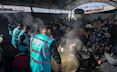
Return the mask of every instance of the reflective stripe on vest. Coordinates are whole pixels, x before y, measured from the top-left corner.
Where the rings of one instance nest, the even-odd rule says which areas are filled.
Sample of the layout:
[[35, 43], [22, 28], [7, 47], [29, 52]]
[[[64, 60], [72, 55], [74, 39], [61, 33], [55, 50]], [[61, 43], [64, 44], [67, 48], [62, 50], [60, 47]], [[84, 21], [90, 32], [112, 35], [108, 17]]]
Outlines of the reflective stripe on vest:
[[50, 64], [50, 62], [48, 61], [42, 61], [44, 62], [40, 61], [37, 61], [33, 58], [30, 59], [33, 60], [35, 63], [40, 64]]
[[[32, 49], [30, 50], [38, 54], [43, 54], [43, 53], [34, 49]], [[45, 53], [47, 57], [48, 56], [51, 54], [48, 52]]]

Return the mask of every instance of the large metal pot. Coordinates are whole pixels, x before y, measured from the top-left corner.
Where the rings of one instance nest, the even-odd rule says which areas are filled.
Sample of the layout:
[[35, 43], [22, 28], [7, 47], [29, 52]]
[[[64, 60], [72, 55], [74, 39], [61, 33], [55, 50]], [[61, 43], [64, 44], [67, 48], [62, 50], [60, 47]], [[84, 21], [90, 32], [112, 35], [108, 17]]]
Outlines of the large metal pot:
[[[76, 70], [77, 70], [79, 66], [79, 62], [75, 56], [75, 55], [67, 51], [66, 52], [64, 51], [60, 53], [61, 58], [62, 62], [62, 72], [76, 72]], [[53, 68], [54, 72], [58, 72], [58, 68], [57, 64], [53, 58], [52, 60], [52, 70]]]

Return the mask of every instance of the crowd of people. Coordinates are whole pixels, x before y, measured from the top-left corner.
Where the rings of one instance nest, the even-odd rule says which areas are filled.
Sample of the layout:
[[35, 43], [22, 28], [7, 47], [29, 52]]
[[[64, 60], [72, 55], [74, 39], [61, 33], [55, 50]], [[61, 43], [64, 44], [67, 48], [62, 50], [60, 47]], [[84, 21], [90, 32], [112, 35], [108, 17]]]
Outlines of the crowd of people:
[[117, 43], [116, 42], [116, 32], [117, 32], [116, 28], [117, 24], [117, 20], [94, 20], [92, 24], [93, 27], [91, 31], [90, 30], [89, 39], [87, 45], [88, 46], [92, 47], [93, 48], [97, 48], [95, 49], [103, 52], [105, 50], [117, 51], [115, 50], [117, 49], [113, 47], [115, 47]]
[[57, 47], [57, 44], [61, 44], [60, 43], [62, 32], [59, 25], [54, 25], [53, 27], [49, 25], [44, 25], [40, 28], [37, 30], [40, 30], [40, 33], [32, 35], [29, 33], [31, 28], [30, 26], [21, 24], [20, 23], [15, 27], [14, 25], [14, 28], [9, 25], [8, 27], [9, 29], [9, 34], [10, 34], [12, 38], [11, 37], [11, 42], [14, 47], [15, 48], [21, 53], [30, 53], [30, 63], [31, 71], [34, 72], [42, 72], [40, 71], [47, 72], [51, 72], [51, 54], [52, 56], [55, 60], [57, 62], [59, 69], [58, 67], [58, 71], [61, 71], [61, 58], [57, 49], [58, 45]]
[[[26, 52], [24, 53], [30, 52], [30, 64], [32, 72], [51, 72], [51, 65], [50, 63], [51, 59], [51, 55], [52, 55], [54, 59], [55, 59], [57, 63], [59, 68], [57, 69], [61, 72], [61, 58], [57, 49], [61, 43], [61, 40], [68, 31], [72, 31], [73, 27], [70, 27], [66, 25], [62, 22], [53, 22], [53, 23], [49, 25], [45, 25], [40, 29], [40, 33], [33, 35], [32, 37], [30, 33], [29, 33], [31, 28], [30, 26], [21, 24], [17, 24], [17, 26], [11, 25], [10, 24], [8, 25], [9, 33], [11, 36], [12, 37], [11, 42], [13, 46], [21, 52]], [[108, 19], [104, 20], [92, 20], [94, 21], [90, 23], [90, 26], [87, 26], [87, 24], [80, 26], [79, 27], [78, 35], [82, 43], [82, 45], [87, 47], [93, 49], [96, 53], [97, 54], [101, 56], [105, 54], [105, 52], [107, 52], [111, 55], [112, 54], [116, 56], [117, 56], [117, 21], [116, 19]], [[116, 62], [117, 62], [116, 59], [114, 64], [114, 66]]]
[[[102, 62], [108, 61], [106, 62], [110, 64], [107, 64], [108, 68], [104, 68], [108, 70], [105, 71], [112, 72], [116, 72], [117, 66], [116, 68], [117, 62], [117, 20], [115, 19], [107, 19], [105, 20], [95, 20], [89, 25], [92, 25], [87, 28], [84, 28], [85, 33], [86, 32], [85, 36], [86, 35], [84, 39], [85, 39], [87, 43], [84, 44], [87, 46], [87, 47], [92, 49], [93, 51], [94, 49], [94, 53], [99, 56], [99, 58], [103, 57], [104, 60]], [[86, 37], [87, 35], [87, 39]]]

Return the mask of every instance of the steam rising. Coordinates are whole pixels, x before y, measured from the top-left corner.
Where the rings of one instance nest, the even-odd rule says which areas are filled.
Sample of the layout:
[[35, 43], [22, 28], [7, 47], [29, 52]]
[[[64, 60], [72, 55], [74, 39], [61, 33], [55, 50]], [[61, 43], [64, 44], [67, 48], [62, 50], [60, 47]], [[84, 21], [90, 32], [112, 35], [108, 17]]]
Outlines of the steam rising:
[[[79, 61], [78, 60], [76, 57], [75, 52], [76, 54], [76, 51], [81, 49], [81, 44], [82, 44], [78, 36], [79, 28], [80, 24], [81, 26], [81, 21], [80, 20], [82, 19], [78, 19], [76, 22], [75, 20], [71, 21], [70, 25], [71, 23], [73, 28], [74, 29], [69, 30], [71, 31], [66, 31], [66, 33], [63, 39], [64, 42], [62, 43], [66, 42], [65, 43], [62, 48], [62, 46], [59, 47], [60, 51], [59, 49], [61, 57], [62, 61], [62, 71], [65, 72], [76, 72], [77, 69], [79, 65]], [[54, 65], [56, 64], [52, 62], [54, 66], [53, 65], [53, 70], [54, 68], [55, 72], [58, 72], [55, 70], [58, 70], [54, 67], [57, 67]]]
[[44, 23], [40, 18], [34, 17], [30, 14], [32, 13], [15, 13], [9, 14], [6, 13], [2, 15], [7, 18], [10, 24], [14, 24], [21, 23], [24, 25], [29, 25], [31, 27], [31, 31], [32, 33], [36, 33], [38, 29], [41, 25], [44, 25]]
[[[77, 17], [77, 20], [71, 20], [70, 23], [72, 27], [72, 29], [70, 31], [66, 31], [67, 33], [65, 34], [65, 37], [64, 40], [66, 42], [65, 48], [69, 48], [72, 49], [73, 48], [74, 50], [71, 51], [76, 51], [76, 50], [79, 50], [81, 48], [81, 45], [82, 44], [79, 38], [78, 33], [80, 29], [80, 25], [82, 25], [82, 21], [80, 17]], [[75, 53], [75, 52], [72, 52]], [[77, 49], [75, 50], [75, 49]], [[71, 45], [71, 46], [70, 45]], [[74, 46], [73, 46], [74, 45]], [[71, 46], [72, 46], [72, 47]], [[74, 48], [73, 47], [74, 47]], [[68, 49], [69, 50], [69, 49]]]
[[23, 24], [25, 24], [31, 26], [32, 31], [31, 29], [31, 31], [34, 33], [36, 33], [38, 29], [41, 25], [44, 25], [44, 23], [40, 18], [34, 17], [30, 14], [27, 14], [27, 13], [22, 16], [24, 16], [23, 20]]
[[[80, 24], [78, 20], [76, 21], [71, 21], [70, 25], [71, 23], [73, 28], [71, 31], [65, 31], [67, 32], [63, 38], [63, 39], [61, 40], [65, 42], [64, 46], [61, 46], [59, 47], [60, 51], [61, 58], [62, 60], [63, 72], [74, 72], [78, 66], [78, 61], [75, 56], [75, 53], [77, 49], [78, 51], [81, 47], [81, 42], [79, 38], [77, 33], [79, 30], [79, 25], [81, 25], [81, 22]], [[18, 21], [23, 23], [25, 26], [25, 24], [30, 26], [31, 27], [31, 31], [32, 33], [36, 33], [36, 32], [41, 25], [44, 25], [44, 23], [40, 18], [34, 17], [29, 13], [15, 13], [13, 14], [3, 14], [3, 16], [7, 17], [9, 22], [10, 23], [14, 23], [14, 24], [18, 22]], [[52, 69], [56, 69], [55, 71], [58, 69], [54, 68]], [[55, 65], [57, 64], [52, 64]], [[57, 66], [52, 66], [55, 67]]]

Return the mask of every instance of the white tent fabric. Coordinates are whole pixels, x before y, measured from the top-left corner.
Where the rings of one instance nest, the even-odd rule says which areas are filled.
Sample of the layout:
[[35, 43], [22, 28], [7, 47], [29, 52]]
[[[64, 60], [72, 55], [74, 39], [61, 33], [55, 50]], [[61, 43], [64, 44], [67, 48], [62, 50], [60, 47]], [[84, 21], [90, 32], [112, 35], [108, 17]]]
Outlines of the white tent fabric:
[[[0, 13], [5, 13], [3, 12], [7, 13], [18, 12], [31, 12], [31, 7], [22, 6], [18, 6], [6, 5], [0, 5], [0, 10], [1, 8]], [[33, 12], [40, 13], [49, 13], [62, 14], [60, 13], [67, 14], [72, 12], [68, 10], [54, 9], [48, 9], [44, 8], [32, 7]]]

